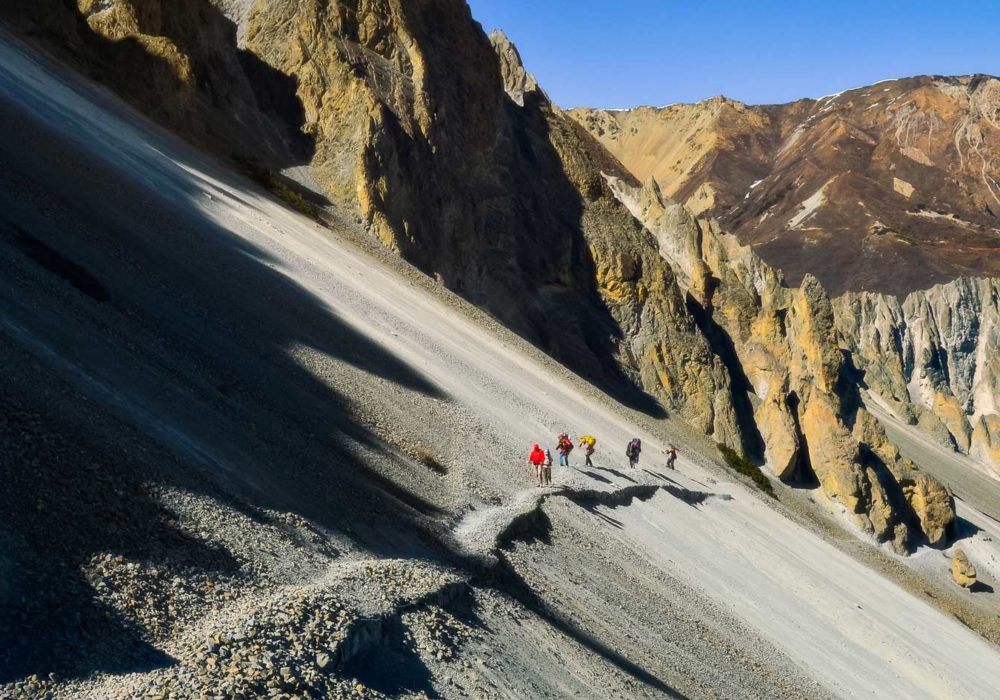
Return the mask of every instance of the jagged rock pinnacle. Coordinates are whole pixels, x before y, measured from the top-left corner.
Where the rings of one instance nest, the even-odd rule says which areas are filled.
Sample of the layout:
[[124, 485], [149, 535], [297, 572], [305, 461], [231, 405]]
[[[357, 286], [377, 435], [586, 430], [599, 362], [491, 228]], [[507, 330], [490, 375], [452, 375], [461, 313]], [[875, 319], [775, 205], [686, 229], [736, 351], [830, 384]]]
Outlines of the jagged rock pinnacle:
[[519, 53], [515, 45], [505, 34], [502, 30], [494, 30], [490, 35], [490, 40], [494, 47], [500, 60], [500, 67], [506, 93], [517, 104], [523, 107], [525, 94], [539, 91], [538, 84], [534, 76], [526, 71]]

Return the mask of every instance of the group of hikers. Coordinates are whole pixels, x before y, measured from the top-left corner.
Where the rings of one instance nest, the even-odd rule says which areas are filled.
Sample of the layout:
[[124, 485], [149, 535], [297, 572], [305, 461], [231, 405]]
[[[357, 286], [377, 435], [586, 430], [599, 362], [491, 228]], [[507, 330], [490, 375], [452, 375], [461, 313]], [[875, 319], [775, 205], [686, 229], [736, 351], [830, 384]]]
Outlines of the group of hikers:
[[[549, 486], [552, 482], [552, 456], [549, 449], [543, 449], [539, 443], [535, 443], [528, 459], [530, 464], [534, 467], [536, 479], [538, 487]], [[570, 454], [574, 449], [574, 443], [566, 432], [558, 436], [556, 449], [559, 454], [559, 465], [570, 467]], [[584, 466], [593, 467], [592, 457], [596, 449], [596, 438], [590, 435], [582, 435], [578, 441], [580, 447], [584, 449], [585, 461]], [[631, 439], [627, 444], [625, 453], [628, 459], [631, 468], [637, 468], [642, 447], [641, 440], [637, 437]], [[677, 457], [677, 449], [672, 445], [664, 452], [666, 456], [666, 467], [674, 470]]]

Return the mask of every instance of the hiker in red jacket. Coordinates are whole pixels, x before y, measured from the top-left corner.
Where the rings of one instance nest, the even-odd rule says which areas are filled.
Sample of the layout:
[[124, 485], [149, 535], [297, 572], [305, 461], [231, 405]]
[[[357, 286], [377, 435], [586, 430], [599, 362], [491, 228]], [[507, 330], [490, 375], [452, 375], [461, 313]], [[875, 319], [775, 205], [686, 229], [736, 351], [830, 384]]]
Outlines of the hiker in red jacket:
[[536, 442], [529, 456], [529, 461], [534, 467], [538, 487], [543, 486], [543, 467], [545, 460], [545, 453]]
[[569, 467], [569, 453], [573, 450], [574, 446], [567, 433], [564, 433], [559, 436], [557, 448], [559, 453], [559, 465]]

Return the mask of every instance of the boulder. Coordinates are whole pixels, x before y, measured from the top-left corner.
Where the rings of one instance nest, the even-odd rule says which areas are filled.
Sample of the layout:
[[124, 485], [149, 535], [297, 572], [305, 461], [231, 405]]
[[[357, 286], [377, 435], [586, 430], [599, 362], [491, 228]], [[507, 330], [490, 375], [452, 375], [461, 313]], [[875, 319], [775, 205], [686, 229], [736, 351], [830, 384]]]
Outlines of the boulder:
[[[931, 546], [942, 547], [947, 544], [949, 534], [953, 531], [955, 519], [954, 499], [949, 489], [925, 474], [913, 470], [899, 479], [906, 500], [918, 519], [922, 530]], [[903, 460], [904, 464], [910, 460]]]
[[970, 562], [963, 550], [957, 549], [953, 557], [951, 565], [951, 571], [953, 579], [957, 584], [965, 588], [970, 588], [975, 585], [977, 578], [977, 574], [975, 566]]

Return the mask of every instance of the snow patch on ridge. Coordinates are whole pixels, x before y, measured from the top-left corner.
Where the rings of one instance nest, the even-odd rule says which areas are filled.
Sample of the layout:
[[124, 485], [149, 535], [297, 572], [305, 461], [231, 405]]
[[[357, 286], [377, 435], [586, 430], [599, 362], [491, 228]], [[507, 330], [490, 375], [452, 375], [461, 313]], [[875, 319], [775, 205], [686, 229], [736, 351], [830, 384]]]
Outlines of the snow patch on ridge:
[[836, 178], [831, 178], [818, 190], [800, 204], [801, 210], [789, 220], [787, 227], [794, 229], [800, 228], [801, 224], [812, 217], [815, 213], [826, 201], [825, 190]]

